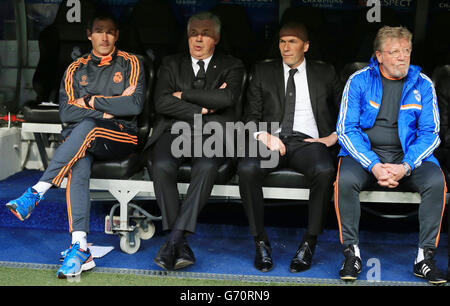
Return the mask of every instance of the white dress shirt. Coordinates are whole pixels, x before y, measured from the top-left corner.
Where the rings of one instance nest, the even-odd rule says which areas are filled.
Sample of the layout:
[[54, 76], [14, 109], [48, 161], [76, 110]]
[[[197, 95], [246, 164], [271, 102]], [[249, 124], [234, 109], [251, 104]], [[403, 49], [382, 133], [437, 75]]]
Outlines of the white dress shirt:
[[[313, 138], [319, 138], [319, 134], [317, 126], [312, 109], [310, 97], [306, 72], [306, 60], [305, 58], [298, 68], [298, 72], [294, 74], [294, 80], [296, 91], [295, 113], [294, 114], [293, 130], [303, 133], [312, 137]], [[285, 90], [286, 90], [290, 67], [284, 63], [283, 64], [285, 85]], [[283, 128], [281, 125], [281, 129]]]
[[[312, 109], [306, 73], [306, 59], [304, 59], [302, 63], [297, 67], [298, 71], [294, 75], [294, 80], [296, 91], [295, 113], [294, 114], [293, 130], [306, 134], [313, 138], [319, 138], [319, 133]], [[291, 68], [283, 62], [284, 78], [285, 84], [285, 90], [286, 92], [287, 83], [289, 76], [289, 71]], [[274, 133], [277, 134], [281, 133], [282, 126]], [[256, 132], [254, 135], [255, 139], [262, 132]]]
[[[200, 68], [201, 67], [197, 64], [199, 60], [194, 58], [191, 55], [192, 62], [192, 66], [194, 73], [195, 77], [196, 76]], [[207, 69], [213, 55], [211, 55], [211, 56], [205, 59], [203, 59], [205, 72], [206, 74]]]

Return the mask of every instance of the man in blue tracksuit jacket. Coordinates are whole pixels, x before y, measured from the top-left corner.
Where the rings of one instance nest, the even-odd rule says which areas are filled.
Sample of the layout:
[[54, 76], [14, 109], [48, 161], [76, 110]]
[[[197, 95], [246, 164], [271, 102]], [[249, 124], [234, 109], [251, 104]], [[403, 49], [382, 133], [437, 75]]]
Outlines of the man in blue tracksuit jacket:
[[418, 254], [413, 266], [414, 275], [428, 279], [429, 283], [438, 284], [446, 282], [441, 272], [436, 268], [433, 256], [438, 244], [446, 191], [445, 180], [437, 160], [433, 155], [433, 151], [439, 146], [439, 114], [436, 94], [431, 80], [421, 72], [418, 66], [410, 65], [410, 56], [412, 49], [412, 34], [404, 27], [386, 27], [380, 28], [374, 43], [374, 56], [368, 66], [354, 73], [348, 80], [343, 93], [337, 127], [338, 139], [341, 146], [339, 166], [335, 189], [335, 207], [339, 225], [341, 243], [343, 244], [345, 260], [339, 273], [342, 280], [355, 280], [361, 271], [362, 264], [358, 244], [358, 234], [360, 211], [359, 194], [361, 190], [372, 187], [377, 184], [385, 188], [395, 188], [400, 185], [408, 190], [418, 192], [421, 196], [419, 211], [419, 220], [420, 226]]

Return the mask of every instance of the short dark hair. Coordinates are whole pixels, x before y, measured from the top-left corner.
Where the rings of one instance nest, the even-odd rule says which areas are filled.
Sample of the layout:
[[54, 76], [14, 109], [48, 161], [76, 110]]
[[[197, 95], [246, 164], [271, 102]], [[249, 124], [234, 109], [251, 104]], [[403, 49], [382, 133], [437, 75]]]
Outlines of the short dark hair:
[[309, 41], [309, 36], [308, 31], [306, 27], [303, 23], [296, 21], [291, 21], [293, 20], [285, 22], [281, 26], [279, 32], [280, 33], [283, 31], [289, 30], [296, 34], [293, 36], [295, 36], [299, 37], [302, 41], [306, 42]]
[[116, 17], [110, 12], [106, 10], [96, 10], [93, 15], [89, 20], [87, 24], [87, 29], [91, 31], [92, 31], [93, 25], [95, 20], [111, 20], [113, 23], [116, 29], [116, 31], [119, 27], [119, 23]]

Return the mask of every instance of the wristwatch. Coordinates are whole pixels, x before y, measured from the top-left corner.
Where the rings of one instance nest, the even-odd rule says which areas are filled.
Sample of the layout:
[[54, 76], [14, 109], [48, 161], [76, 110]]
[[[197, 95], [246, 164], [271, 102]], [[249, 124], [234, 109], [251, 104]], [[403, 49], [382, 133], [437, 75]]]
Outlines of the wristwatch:
[[83, 97], [84, 102], [86, 106], [86, 107], [91, 108], [92, 108], [89, 104], [90, 98], [91, 100], [92, 95], [88, 94], [84, 96]]
[[411, 175], [411, 168], [408, 163], [404, 162], [402, 164], [405, 169], [406, 173], [405, 171], [405, 176], [407, 177]]

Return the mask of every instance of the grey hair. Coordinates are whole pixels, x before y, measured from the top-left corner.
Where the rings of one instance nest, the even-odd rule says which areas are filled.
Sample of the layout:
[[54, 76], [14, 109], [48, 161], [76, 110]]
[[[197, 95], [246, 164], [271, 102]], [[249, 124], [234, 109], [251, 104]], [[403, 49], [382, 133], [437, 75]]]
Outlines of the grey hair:
[[215, 25], [215, 30], [217, 35], [221, 34], [220, 33], [221, 27], [221, 22], [217, 15], [213, 14], [214, 13], [207, 11], [203, 11], [205, 12], [200, 12], [193, 15], [188, 19], [187, 26], [187, 31], [189, 31], [190, 26], [193, 20], [211, 20]]
[[398, 38], [396, 39], [404, 38], [408, 40], [411, 45], [412, 45], [412, 33], [405, 27], [401, 26], [397, 27], [383, 26], [384, 27], [380, 28], [376, 36], [374, 41], [373, 48], [374, 53], [377, 51], [382, 51], [381, 49], [383, 45], [387, 39]]

